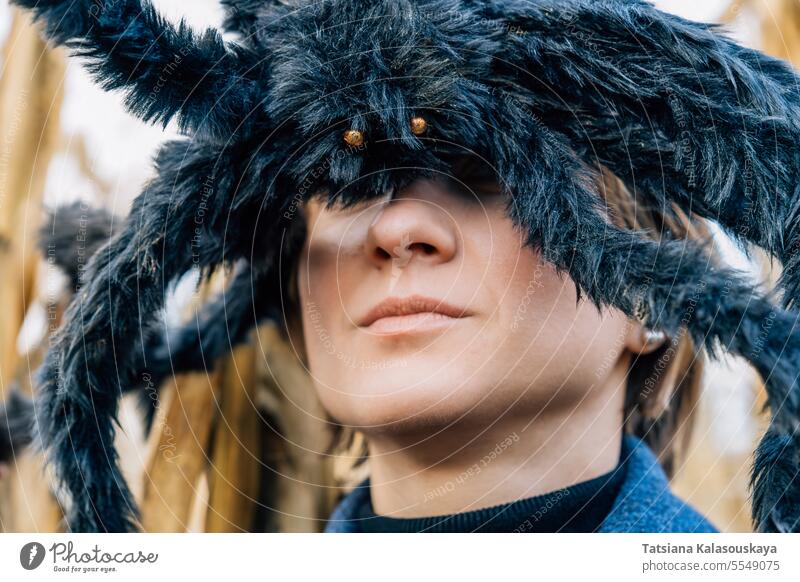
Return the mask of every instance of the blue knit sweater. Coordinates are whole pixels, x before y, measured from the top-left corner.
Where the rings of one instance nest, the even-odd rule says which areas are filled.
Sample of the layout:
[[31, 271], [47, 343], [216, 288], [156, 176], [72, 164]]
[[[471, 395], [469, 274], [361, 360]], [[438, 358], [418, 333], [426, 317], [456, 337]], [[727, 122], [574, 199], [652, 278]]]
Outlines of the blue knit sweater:
[[[599, 530], [600, 532], [685, 533], [712, 533], [717, 531], [715, 527], [695, 510], [672, 493], [666, 476], [655, 456], [646, 444], [633, 435], [627, 435], [623, 438], [622, 461], [625, 465], [625, 478], [609, 513]], [[369, 495], [369, 479], [367, 479], [341, 500], [330, 516], [325, 532], [360, 532], [356, 516], [357, 510]]]

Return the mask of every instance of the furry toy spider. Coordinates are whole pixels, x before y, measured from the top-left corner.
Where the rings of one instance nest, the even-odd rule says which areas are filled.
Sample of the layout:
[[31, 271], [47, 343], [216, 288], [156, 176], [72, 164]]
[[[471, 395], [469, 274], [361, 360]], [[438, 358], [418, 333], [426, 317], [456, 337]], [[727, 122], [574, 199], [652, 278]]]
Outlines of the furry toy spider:
[[[216, 29], [199, 33], [163, 20], [147, 0], [12, 0], [41, 20], [49, 37], [83, 59], [103, 88], [125, 91], [128, 110], [146, 121], [165, 124], [175, 119], [187, 138], [164, 144], [155, 161], [157, 176], [135, 201], [125, 225], [94, 256], [38, 377], [41, 403], [40, 440], [69, 498], [68, 524], [72, 531], [134, 531], [138, 511], [119, 469], [113, 441], [118, 398], [136, 376], [143, 345], [169, 284], [193, 267], [210, 274], [221, 265], [242, 264], [230, 292], [209, 307], [225, 317], [208, 317], [199, 337], [211, 338], [212, 351], [225, 351], [263, 318], [280, 316], [278, 284], [285, 260], [300, 239], [299, 205], [318, 191], [345, 205], [376, 197], [417, 178], [447, 171], [454, 157], [468, 152], [490, 161], [507, 196], [507, 211], [535, 246], [597, 306], [612, 306], [672, 335], [684, 331], [713, 355], [724, 349], [748, 359], [765, 379], [772, 422], [757, 451], [752, 477], [754, 522], [760, 531], [800, 531], [800, 386], [800, 336], [793, 307], [800, 297], [800, 97], [798, 78], [786, 64], [735, 44], [711, 26], [666, 15], [642, 0], [225, 0], [225, 28], [239, 39], [226, 42]], [[762, 292], [734, 270], [711, 264], [703, 247], [673, 240], [655, 241], [609, 223], [597, 191], [601, 166], [620, 176], [639, 202], [715, 220], [740, 243], [759, 246], [783, 264], [782, 297]]]

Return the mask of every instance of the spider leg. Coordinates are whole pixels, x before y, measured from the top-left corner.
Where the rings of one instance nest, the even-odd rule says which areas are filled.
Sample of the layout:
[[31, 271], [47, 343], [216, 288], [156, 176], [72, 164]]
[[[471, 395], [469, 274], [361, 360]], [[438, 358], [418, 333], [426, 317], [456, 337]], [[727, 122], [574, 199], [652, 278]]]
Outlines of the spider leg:
[[586, 163], [611, 169], [641, 201], [669, 212], [672, 202], [689, 213], [716, 220], [734, 239], [759, 245], [783, 263], [784, 304], [791, 307], [800, 297], [800, 192], [796, 178], [800, 169], [800, 79], [786, 63], [733, 43], [711, 25], [692, 22], [659, 11], [649, 3], [636, 0], [628, 2], [576, 0], [568, 3], [470, 3], [488, 17], [505, 20], [526, 33], [509, 35], [507, 59], [499, 65], [505, 72], [498, 77], [515, 80], [504, 85], [504, 91], [526, 105], [546, 126], [565, 134]]
[[80, 286], [81, 272], [87, 260], [110, 238], [113, 221], [112, 215], [104, 209], [90, 207], [80, 201], [71, 204], [60, 206], [49, 211], [46, 219], [39, 230], [37, 245], [41, 253], [67, 276], [73, 291]]
[[146, 370], [153, 382], [158, 385], [172, 375], [193, 371], [211, 370], [219, 358], [230, 352], [236, 347], [247, 341], [250, 331], [268, 319], [278, 320], [280, 316], [280, 297], [275, 297], [277, 276], [272, 269], [256, 269], [249, 263], [242, 263], [227, 287], [209, 302], [188, 322], [175, 330], [154, 336], [152, 341], [147, 345], [141, 367]]
[[770, 429], [761, 440], [755, 453], [752, 469], [750, 487], [752, 491], [752, 517], [758, 531], [765, 532], [795, 533], [800, 532], [800, 513], [797, 509], [800, 505], [800, 488], [798, 484], [800, 477], [800, 447], [797, 436]]
[[11, 0], [15, 4], [31, 11], [35, 19], [43, 23], [48, 37], [86, 58], [88, 68], [106, 90], [123, 90], [126, 95], [126, 106], [131, 112], [147, 122], [166, 124], [175, 117], [182, 132], [197, 133], [218, 141], [227, 139], [241, 127], [256, 106], [256, 98], [263, 75], [260, 57], [240, 45], [224, 42], [218, 31], [210, 28], [201, 33], [195, 32], [183, 21], [176, 26], [164, 19], [148, 0]]
[[[274, 200], [265, 184], [256, 180], [241, 184], [236, 179], [246, 156], [234, 148], [212, 147], [193, 140], [165, 144], [156, 160], [157, 176], [136, 199], [123, 229], [93, 255], [87, 268], [84, 287], [79, 289], [66, 311], [63, 325], [37, 374], [42, 411], [39, 420], [39, 437], [56, 474], [71, 498], [67, 521], [73, 531], [132, 531], [137, 525], [137, 509], [121, 473], [113, 443], [118, 400], [135, 371], [136, 354], [144, 336], [153, 325], [169, 285], [192, 268], [209, 273], [216, 267], [255, 249], [273, 248], [276, 225], [260, 239], [246, 240], [253, 208], [245, 202], [261, 205], [270, 217]], [[230, 229], [238, 234], [226, 243], [225, 234]], [[269, 265], [269, 253], [260, 254]], [[232, 210], [239, 203], [239, 211]]]
[[237, 32], [248, 38], [252, 37], [255, 33], [259, 15], [274, 6], [279, 6], [283, 3], [278, 0], [221, 0], [225, 16], [223, 24], [223, 28], [228, 31]]

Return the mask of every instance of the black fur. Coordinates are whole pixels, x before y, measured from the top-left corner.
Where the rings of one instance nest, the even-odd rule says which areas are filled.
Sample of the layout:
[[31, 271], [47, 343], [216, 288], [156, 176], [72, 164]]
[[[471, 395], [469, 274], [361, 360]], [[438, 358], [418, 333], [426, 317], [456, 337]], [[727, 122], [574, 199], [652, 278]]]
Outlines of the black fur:
[[[319, 190], [347, 204], [373, 197], [420, 177], [448, 171], [454, 156], [468, 152], [489, 160], [508, 195], [508, 213], [528, 234], [528, 239], [597, 306], [611, 305], [676, 335], [684, 329], [714, 355], [723, 348], [749, 359], [765, 378], [772, 415], [771, 430], [759, 449], [753, 473], [755, 526], [764, 531], [795, 531], [798, 527], [800, 485], [792, 476], [800, 434], [800, 337], [791, 308], [800, 297], [798, 155], [800, 97], [796, 74], [785, 64], [734, 44], [711, 26], [676, 19], [638, 0], [329, 0], [321, 2], [226, 2], [228, 29], [240, 29], [240, 41], [225, 44], [214, 30], [201, 35], [165, 23], [146, 1], [14, 0], [44, 20], [51, 38], [76, 48], [105, 87], [126, 89], [130, 111], [148, 120], [165, 122], [175, 116], [192, 138], [166, 145], [156, 161], [158, 176], [135, 202], [125, 227], [91, 261], [85, 281], [39, 374], [44, 415], [41, 436], [52, 462], [74, 503], [68, 519], [74, 531], [129, 531], [137, 526], [135, 505], [120, 474], [112, 444], [117, 399], [145, 356], [167, 286], [194, 266], [209, 271], [244, 260], [258, 284], [278, 276], [282, 240], [299, 218], [298, 204]], [[666, 239], [658, 242], [608, 223], [596, 188], [601, 165], [617, 173], [641, 202], [666, 208], [673, 202], [688, 213], [717, 220], [739, 241], [761, 246], [783, 263], [783, 306], [732, 270], [711, 264], [701, 245]], [[259, 297], [236, 294], [231, 310], [216, 302], [195, 330], [178, 335], [179, 362], [197, 366], [196, 348], [209, 341], [217, 355], [278, 306], [253, 308]], [[346, 149], [341, 134], [347, 128], [364, 130], [366, 146]], [[409, 118], [424, 114], [431, 130], [421, 138], [410, 133]], [[235, 332], [223, 339], [221, 320]], [[186, 54], [174, 68], [174, 54]]]
[[258, 25], [259, 14], [265, 11], [265, 8], [274, 3], [279, 3], [279, 0], [220, 0], [225, 12], [225, 17], [223, 23], [223, 28], [227, 31], [234, 32], [240, 34], [244, 43], [250, 42]]
[[42, 255], [60, 269], [69, 279], [72, 293], [78, 289], [83, 271], [91, 257], [110, 237], [113, 226], [113, 217], [108, 211], [79, 202], [60, 206], [49, 211], [45, 222], [40, 229], [37, 244]]
[[770, 430], [761, 441], [756, 452], [752, 474], [753, 504], [754, 519], [761, 532], [800, 532], [800, 516], [796, 509], [800, 504], [800, 487], [798, 487], [800, 460], [797, 438]]
[[[785, 264], [783, 280], [788, 305], [800, 295], [800, 276], [796, 268], [799, 239], [796, 170], [800, 161], [795, 143], [800, 127], [800, 88], [796, 74], [781, 61], [740, 47], [716, 32], [713, 26], [683, 20], [660, 12], [643, 2], [559, 2], [559, 10], [548, 10], [544, 5], [538, 10], [520, 10], [520, 2], [488, 2], [479, 10], [488, 17], [505, 18], [528, 33], [509, 39], [519, 45], [522, 60], [509, 59], [506, 78], [515, 78], [506, 90], [522, 103], [528, 104], [551, 130], [567, 133], [586, 163], [606, 165], [648, 203], [667, 209], [671, 199], [698, 215], [716, 220], [737, 240], [754, 243], [770, 252]], [[554, 88], [570, 86], [569, 102]]]
[[259, 95], [259, 78], [262, 74], [259, 58], [240, 45], [227, 46], [216, 30], [210, 29], [196, 34], [183, 21], [176, 26], [164, 20], [147, 0], [15, 0], [15, 4], [30, 9], [37, 20], [43, 21], [47, 33], [55, 42], [67, 45], [76, 54], [85, 58], [86, 65], [105, 89], [125, 91], [127, 109], [144, 120], [165, 125], [176, 117], [182, 130], [226, 140], [237, 130], [238, 123], [259, 105], [254, 101]]
[[[136, 373], [122, 386], [126, 391], [139, 391], [148, 431], [156, 409], [153, 391], [157, 393], [164, 382], [175, 375], [187, 372], [214, 369], [218, 359], [248, 339], [251, 330], [267, 319], [280, 320], [280, 280], [268, 269], [261, 272], [245, 260], [238, 267], [231, 282], [218, 297], [208, 303], [197, 316], [175, 330], [157, 327], [148, 334], [133, 369]], [[106, 210], [80, 201], [50, 209], [40, 231], [37, 245], [42, 253], [68, 277], [72, 294], [81, 288], [82, 272], [89, 259], [110, 238], [115, 218]], [[29, 444], [31, 439], [22, 439], [23, 429], [31, 435], [34, 429], [33, 400], [15, 391], [4, 407], [9, 415], [7, 420], [0, 418], [0, 432], [8, 428], [0, 438], [0, 461], [9, 460], [3, 456], [13, 440], [18, 454]], [[292, 258], [303, 238], [297, 232], [286, 243], [284, 271], [290, 270]], [[290, 275], [283, 272], [284, 279]]]
[[5, 403], [0, 403], [0, 463], [12, 463], [26, 449], [33, 439], [33, 431], [35, 423], [35, 407], [32, 399], [22, 393], [17, 389], [12, 389]]

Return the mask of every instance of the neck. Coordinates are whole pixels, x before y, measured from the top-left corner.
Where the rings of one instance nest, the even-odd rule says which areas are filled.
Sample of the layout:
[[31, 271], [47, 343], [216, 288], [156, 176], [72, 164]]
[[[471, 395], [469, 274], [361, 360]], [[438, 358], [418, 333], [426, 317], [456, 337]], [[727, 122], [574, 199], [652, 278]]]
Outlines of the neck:
[[508, 414], [493, 423], [466, 418], [432, 434], [399, 435], [391, 434], [369, 435], [371, 502], [377, 514], [400, 518], [408, 518], [452, 514], [484, 508], [554, 491], [600, 476], [612, 470], [618, 464], [622, 433], [625, 376], [617, 377], [612, 372], [610, 384], [591, 392], [601, 395], [569, 409], [545, 409], [532, 414]]

